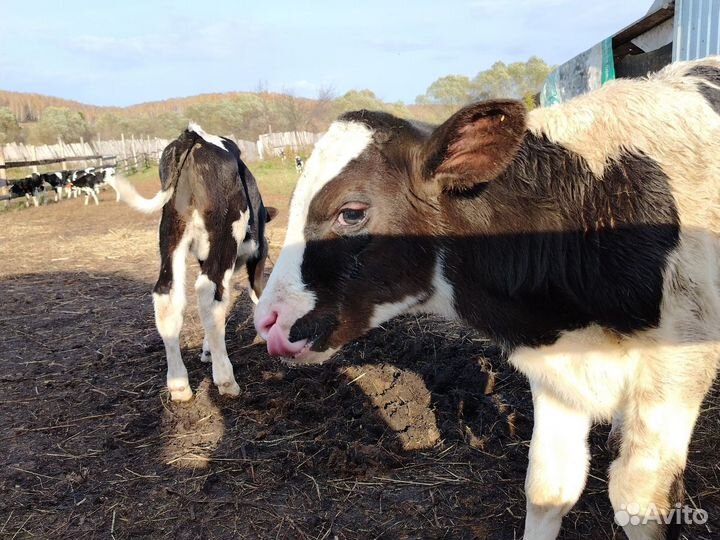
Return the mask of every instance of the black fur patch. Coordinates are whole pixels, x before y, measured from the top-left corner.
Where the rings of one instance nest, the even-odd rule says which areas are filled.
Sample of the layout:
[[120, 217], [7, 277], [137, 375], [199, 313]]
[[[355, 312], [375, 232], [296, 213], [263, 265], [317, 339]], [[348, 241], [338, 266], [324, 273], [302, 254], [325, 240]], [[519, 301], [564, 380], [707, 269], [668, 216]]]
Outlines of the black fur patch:
[[159, 230], [159, 245], [161, 266], [159, 275], [156, 283], [153, 292], [157, 294], [169, 294], [172, 288], [174, 278], [172, 268], [172, 257], [175, 249], [183, 236], [186, 226], [185, 222], [178, 213], [173, 205], [167, 204], [163, 207]]
[[[444, 204], [451, 209], [450, 221], [467, 221], [468, 236], [444, 239], [447, 277], [456, 289], [456, 306], [462, 317], [479, 329], [487, 329], [492, 337], [509, 346], [551, 344], [561, 332], [581, 328], [594, 323], [623, 334], [654, 327], [659, 323], [666, 257], [678, 245], [679, 219], [667, 177], [656, 162], [644, 155], [627, 154], [605, 167], [603, 178], [597, 178], [580, 156], [543, 138], [528, 135], [512, 165], [481, 194], [471, 200], [451, 196]], [[487, 216], [488, 224], [473, 224], [472, 212]]]
[[[700, 65], [688, 70], [687, 75], [701, 78], [716, 86], [720, 86], [720, 68], [712, 67], [713, 66]], [[712, 87], [706, 84], [701, 84], [699, 87], [699, 91], [718, 115], [720, 113], [720, 90]]]
[[[679, 471], [674, 477], [668, 494], [668, 503], [671, 509], [677, 504], [682, 504], [684, 500], [684, 488], [683, 471]], [[683, 530], [682, 523], [678, 523], [679, 520], [676, 515], [675, 517], [667, 527], [665, 534], [665, 540], [678, 540]], [[676, 510], [679, 512], [682, 510]]]
[[338, 118], [339, 121], [350, 122], [354, 122], [363, 124], [375, 132], [375, 137], [376, 141], [381, 143], [396, 135], [408, 136], [412, 139], [419, 140], [423, 137], [430, 135], [436, 126], [423, 122], [398, 118], [388, 113], [377, 111], [360, 110], [345, 113]]

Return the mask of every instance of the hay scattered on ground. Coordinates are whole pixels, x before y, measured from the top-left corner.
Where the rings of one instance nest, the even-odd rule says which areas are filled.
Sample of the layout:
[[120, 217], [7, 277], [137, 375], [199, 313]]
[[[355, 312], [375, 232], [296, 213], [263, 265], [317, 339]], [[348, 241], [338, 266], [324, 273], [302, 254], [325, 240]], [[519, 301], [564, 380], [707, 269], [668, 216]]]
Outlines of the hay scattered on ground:
[[[496, 349], [467, 328], [426, 317], [406, 317], [348, 347], [338, 361], [328, 367], [293, 369], [268, 358], [262, 347], [250, 346], [254, 337], [249, 303], [239, 282], [233, 289], [238, 301], [228, 324], [228, 349], [242, 393], [237, 400], [221, 399], [212, 384], [209, 366], [198, 362], [202, 337], [192, 295], [189, 300], [182, 350], [197, 397], [189, 404], [170, 403], [165, 388], [164, 348], [153, 327], [150, 291], [156, 272], [155, 237], [157, 216], [139, 216], [104, 194], [101, 208], [70, 202], [0, 215], [0, 225], [7, 235], [0, 247], [0, 292], [2, 299], [0, 353], [0, 448], [0, 538], [151, 538], [346, 539], [511, 539], [521, 537], [524, 511], [523, 483], [533, 419], [527, 383], [504, 362]], [[717, 455], [720, 439], [720, 397], [716, 391], [707, 403], [693, 444], [687, 476], [690, 501], [710, 513], [710, 523], [691, 532], [693, 538], [708, 539], [720, 536], [720, 482]], [[612, 521], [605, 479], [609, 456], [604, 447], [607, 428], [600, 426], [592, 434], [593, 465], [585, 495], [565, 521], [563, 540], [622, 538]]]

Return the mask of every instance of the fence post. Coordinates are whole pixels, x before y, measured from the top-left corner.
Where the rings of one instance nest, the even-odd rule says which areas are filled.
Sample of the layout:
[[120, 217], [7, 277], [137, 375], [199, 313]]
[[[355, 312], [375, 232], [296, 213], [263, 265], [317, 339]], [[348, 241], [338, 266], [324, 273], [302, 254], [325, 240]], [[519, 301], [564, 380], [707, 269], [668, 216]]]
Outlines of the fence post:
[[[5, 163], [3, 146], [0, 144], [0, 195], [8, 195], [10, 187], [6, 181], [7, 180], [6, 175]], [[9, 199], [5, 199], [2, 203], [2, 208], [7, 209], [10, 203]]]
[[[33, 161], [37, 161], [38, 160], [37, 155], [37, 146], [33, 145], [32, 148], [32, 153]], [[38, 166], [33, 164], [32, 169], [33, 173], [38, 173]]]
[[[96, 162], [100, 168], [104, 167], [104, 162], [102, 149], [101, 140], [99, 136], [95, 143], [96, 149], [95, 147], [94, 151], [98, 157], [96, 160]], [[92, 150], [92, 143], [90, 143], [91, 148]]]
[[63, 141], [59, 135], [58, 138], [58, 144], [60, 149], [60, 153], [62, 170], [67, 170], [67, 164], [66, 159], [65, 146]]
[[2, 145], [0, 145], [0, 180], [5, 180], [7, 179], [6, 170], [4, 166], [5, 164], [4, 151]]
[[127, 153], [124, 134], [125, 133], [121, 133], [121, 142], [123, 159], [126, 160], [127, 160]]
[[[84, 141], [83, 137], [80, 137], [80, 144], [81, 154], [82, 156], [85, 152], [84, 151]], [[88, 168], [88, 161], [86, 160], [82, 160], [82, 168]]]
[[137, 171], [138, 168], [138, 162], [136, 149], [136, 145], [135, 141], [134, 134], [131, 134], [131, 149], [133, 158], [134, 166]]

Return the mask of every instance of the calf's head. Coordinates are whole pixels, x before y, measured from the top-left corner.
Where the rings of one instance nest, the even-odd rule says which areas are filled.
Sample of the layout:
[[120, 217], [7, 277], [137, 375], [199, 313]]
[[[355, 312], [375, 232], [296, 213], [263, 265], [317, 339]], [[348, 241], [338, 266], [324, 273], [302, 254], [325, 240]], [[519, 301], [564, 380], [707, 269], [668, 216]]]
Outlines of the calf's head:
[[317, 144], [292, 195], [286, 241], [255, 311], [256, 330], [267, 342], [269, 354], [288, 357], [299, 363], [319, 363], [329, 358], [338, 348], [391, 318], [411, 310], [452, 311], [452, 296], [438, 275], [440, 248], [443, 236], [459, 233], [447, 217], [445, 195], [451, 192], [472, 192], [499, 175], [512, 160], [525, 133], [526, 115], [523, 105], [513, 101], [496, 101], [467, 106], [438, 127], [408, 122], [384, 113], [361, 111], [343, 114]]

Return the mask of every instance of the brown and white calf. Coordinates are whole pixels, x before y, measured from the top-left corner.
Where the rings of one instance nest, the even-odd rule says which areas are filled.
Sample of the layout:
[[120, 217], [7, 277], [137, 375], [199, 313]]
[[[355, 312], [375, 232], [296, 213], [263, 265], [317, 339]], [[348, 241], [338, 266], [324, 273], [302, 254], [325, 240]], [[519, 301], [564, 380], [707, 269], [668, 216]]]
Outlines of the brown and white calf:
[[115, 177], [105, 179], [118, 191], [121, 199], [140, 211], [151, 212], [162, 209], [159, 236], [161, 268], [153, 293], [156, 325], [165, 345], [168, 365], [167, 384], [173, 400], [184, 401], [192, 397], [187, 371], [181, 356], [179, 337], [186, 300], [185, 291], [186, 260], [189, 252], [198, 260], [201, 270], [195, 284], [200, 317], [205, 331], [201, 361], [212, 361], [213, 379], [221, 395], [238, 396], [239, 390], [225, 346], [225, 320], [229, 302], [230, 280], [236, 268], [245, 265], [250, 283], [250, 295], [256, 302], [264, 287], [264, 266], [269, 248], [264, 233], [265, 225], [275, 215], [276, 209], [264, 207], [255, 178], [241, 159], [238, 147], [229, 139], [208, 134], [193, 123], [190, 127], [166, 147], [161, 157], [159, 170], [162, 188], [153, 199], [143, 198], [127, 180]]
[[[289, 357], [300, 363], [321, 363], [340, 347], [393, 317], [406, 312], [429, 312], [468, 322], [508, 349], [510, 362], [528, 377], [533, 395], [535, 419], [525, 486], [528, 499], [524, 540], [555, 539], [563, 518], [584, 490], [589, 462], [588, 435], [594, 421], [612, 421], [612, 442], [617, 455], [609, 471], [609, 494], [614, 510], [645, 515], [656, 508], [666, 518], [683, 496], [683, 477], [689, 442], [700, 407], [717, 371], [720, 331], [720, 58], [673, 65], [646, 80], [618, 80], [563, 105], [527, 112], [518, 101], [493, 101], [467, 106], [438, 127], [414, 123], [379, 112], [358, 111], [341, 116], [318, 143], [292, 197], [286, 242], [256, 309], [255, 323], [271, 354]], [[635, 518], [624, 529], [630, 539], [677, 538], [679, 527], [662, 525], [651, 515], [634, 526]]]

